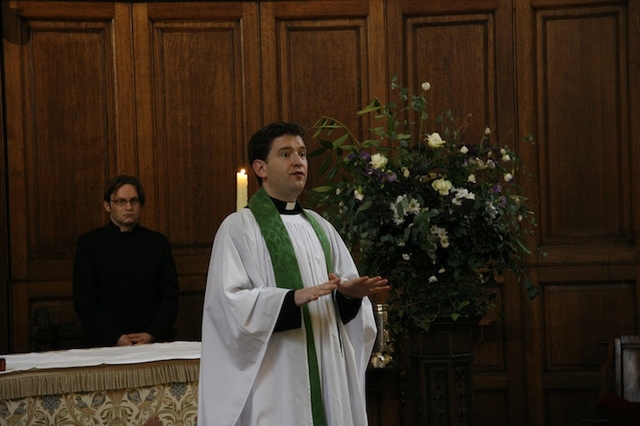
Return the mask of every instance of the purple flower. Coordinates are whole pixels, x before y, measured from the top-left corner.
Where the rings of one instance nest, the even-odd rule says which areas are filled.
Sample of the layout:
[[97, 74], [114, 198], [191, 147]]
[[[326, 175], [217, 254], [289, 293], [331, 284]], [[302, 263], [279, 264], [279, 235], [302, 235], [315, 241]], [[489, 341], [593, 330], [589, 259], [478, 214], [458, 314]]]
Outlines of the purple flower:
[[499, 184], [494, 184], [496, 185], [492, 185], [489, 191], [491, 193], [501, 193], [502, 191], [502, 186]]
[[396, 173], [389, 171], [390, 172], [385, 172], [380, 174], [378, 178], [379, 183], [390, 182], [397, 181], [397, 177]]

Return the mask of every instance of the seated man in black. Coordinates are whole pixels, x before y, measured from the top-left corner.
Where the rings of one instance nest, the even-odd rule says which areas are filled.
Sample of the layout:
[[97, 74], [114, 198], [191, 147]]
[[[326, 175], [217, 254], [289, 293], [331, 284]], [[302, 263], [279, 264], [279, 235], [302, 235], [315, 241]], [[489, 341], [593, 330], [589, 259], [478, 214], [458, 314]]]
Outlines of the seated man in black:
[[142, 344], [170, 340], [174, 335], [173, 327], [178, 313], [179, 292], [176, 269], [168, 240], [164, 235], [150, 230], [139, 225], [140, 212], [145, 200], [143, 189], [137, 178], [123, 175], [112, 179], [105, 189], [103, 203], [105, 209], [110, 215], [110, 222], [102, 227], [86, 233], [79, 237], [75, 258], [73, 277], [73, 299], [76, 312], [83, 325], [83, 345], [87, 347]]

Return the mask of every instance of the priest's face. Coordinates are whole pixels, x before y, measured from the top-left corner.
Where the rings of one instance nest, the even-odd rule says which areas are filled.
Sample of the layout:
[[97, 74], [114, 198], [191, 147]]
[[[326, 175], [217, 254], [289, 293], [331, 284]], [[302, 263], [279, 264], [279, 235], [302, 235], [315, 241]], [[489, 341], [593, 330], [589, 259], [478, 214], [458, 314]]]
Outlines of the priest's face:
[[266, 192], [272, 197], [283, 201], [294, 202], [303, 190], [306, 184], [308, 168], [306, 145], [300, 136], [290, 135], [283, 135], [273, 140], [272, 145], [266, 160], [256, 160], [253, 165], [255, 173], [263, 179], [262, 185]]
[[125, 184], [112, 194], [109, 202], [104, 201], [104, 207], [106, 211], [110, 213], [110, 218], [113, 223], [120, 227], [122, 232], [131, 231], [139, 221], [141, 208], [139, 195], [135, 187], [130, 184]]

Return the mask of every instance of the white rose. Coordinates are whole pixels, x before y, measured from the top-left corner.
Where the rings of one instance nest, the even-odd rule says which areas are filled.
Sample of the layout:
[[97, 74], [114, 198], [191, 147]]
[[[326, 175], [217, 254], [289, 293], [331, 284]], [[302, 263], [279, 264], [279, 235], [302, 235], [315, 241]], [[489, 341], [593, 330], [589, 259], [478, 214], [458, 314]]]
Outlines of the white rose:
[[423, 91], [429, 91], [431, 87], [430, 83], [429, 82], [426, 82], [422, 83], [421, 87]]
[[509, 182], [513, 180], [513, 175], [510, 173], [506, 173], [505, 175], [504, 173], [504, 178], [505, 182]]
[[504, 162], [508, 162], [512, 159], [511, 158], [508, 154], [504, 154], [506, 155], [503, 155], [502, 160]]
[[465, 154], [469, 152], [469, 150], [464, 144], [460, 149], [460, 153]]
[[445, 140], [444, 142], [439, 134], [440, 133], [433, 133], [428, 136], [428, 145], [433, 148], [435, 149], [440, 148], [445, 144]]
[[486, 127], [485, 130], [485, 135], [487, 135], [487, 136], [491, 134], [491, 131], [489, 127]]
[[355, 191], [354, 189], [354, 196], [356, 200], [361, 201], [363, 200], [364, 196], [357, 188]]
[[432, 188], [437, 191], [441, 195], [447, 195], [452, 187], [452, 183], [448, 180], [442, 178], [436, 180], [432, 182]]
[[374, 169], [380, 169], [382, 168], [387, 164], [388, 160], [385, 156], [378, 153], [371, 156], [371, 161], [370, 161]]

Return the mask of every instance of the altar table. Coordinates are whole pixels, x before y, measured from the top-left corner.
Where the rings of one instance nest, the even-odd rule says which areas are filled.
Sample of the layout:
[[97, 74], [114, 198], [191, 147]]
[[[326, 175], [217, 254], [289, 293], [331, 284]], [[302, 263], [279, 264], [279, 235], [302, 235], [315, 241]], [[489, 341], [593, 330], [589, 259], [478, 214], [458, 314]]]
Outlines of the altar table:
[[0, 425], [15, 426], [38, 425], [114, 425], [118, 426], [133, 425], [197, 425], [197, 402], [200, 353], [200, 342], [173, 342], [137, 346], [82, 349], [7, 355], [0, 355], [6, 362], [6, 372], [0, 372]]

